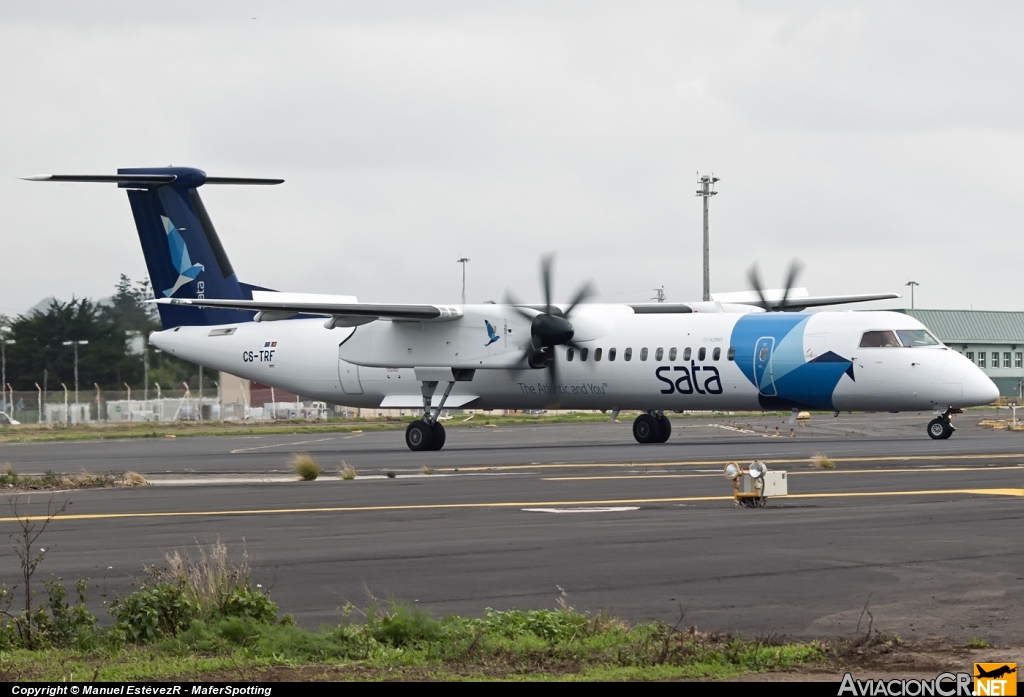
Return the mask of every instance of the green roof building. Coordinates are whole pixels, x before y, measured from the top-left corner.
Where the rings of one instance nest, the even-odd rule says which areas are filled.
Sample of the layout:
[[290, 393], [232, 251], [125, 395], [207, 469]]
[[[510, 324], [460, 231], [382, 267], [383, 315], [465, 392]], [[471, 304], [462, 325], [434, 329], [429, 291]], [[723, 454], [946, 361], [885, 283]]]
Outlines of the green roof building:
[[1024, 387], [1024, 312], [913, 309], [915, 310], [897, 310], [913, 317], [923, 323], [940, 341], [975, 362], [994, 381], [1003, 396], [1021, 398]]

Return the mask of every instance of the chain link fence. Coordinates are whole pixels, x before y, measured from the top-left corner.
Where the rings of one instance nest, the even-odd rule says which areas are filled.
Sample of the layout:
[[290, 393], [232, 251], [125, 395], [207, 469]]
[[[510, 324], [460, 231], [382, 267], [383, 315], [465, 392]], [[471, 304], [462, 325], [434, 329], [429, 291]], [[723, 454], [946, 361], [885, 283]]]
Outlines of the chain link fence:
[[325, 403], [295, 397], [294, 401], [280, 401], [272, 390], [254, 389], [243, 401], [225, 403], [216, 387], [202, 392], [189, 390], [122, 390], [118, 391], [80, 390], [77, 394], [72, 390], [7, 391], [0, 398], [0, 423], [41, 424], [47, 425], [146, 422], [187, 422], [232, 420], [325, 419], [332, 413]]

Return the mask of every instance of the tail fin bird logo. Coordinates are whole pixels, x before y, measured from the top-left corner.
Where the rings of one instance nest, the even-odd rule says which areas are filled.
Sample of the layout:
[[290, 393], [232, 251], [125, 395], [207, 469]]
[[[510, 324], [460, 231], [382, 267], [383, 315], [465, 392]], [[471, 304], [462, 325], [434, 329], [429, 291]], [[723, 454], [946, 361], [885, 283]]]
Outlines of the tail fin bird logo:
[[489, 340], [485, 345], [485, 347], [497, 342], [500, 338], [495, 329], [490, 323], [489, 321], [485, 320], [486, 329], [488, 334]]
[[201, 264], [193, 264], [186, 245], [179, 231], [166, 216], [161, 216], [167, 237], [172, 261], [179, 275], [177, 280], [172, 288], [163, 290], [163, 296], [168, 297], [173, 295], [178, 289], [197, 278], [198, 274], [206, 268]]

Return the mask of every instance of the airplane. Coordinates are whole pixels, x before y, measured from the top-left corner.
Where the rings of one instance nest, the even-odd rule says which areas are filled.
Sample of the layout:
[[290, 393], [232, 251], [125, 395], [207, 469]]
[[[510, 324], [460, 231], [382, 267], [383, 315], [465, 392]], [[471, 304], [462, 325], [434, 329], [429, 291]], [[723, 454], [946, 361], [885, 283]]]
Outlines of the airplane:
[[813, 297], [792, 288], [798, 269], [794, 264], [782, 291], [763, 291], [754, 266], [749, 274], [754, 291], [687, 303], [591, 303], [591, 286], [585, 283], [567, 303], [552, 303], [552, 258], [541, 261], [544, 304], [524, 304], [509, 295], [501, 304], [383, 304], [358, 302], [357, 297], [279, 292], [239, 281], [197, 190], [204, 185], [275, 185], [284, 180], [208, 176], [203, 170], [185, 167], [121, 168], [116, 175], [39, 175], [24, 178], [33, 181], [114, 183], [127, 191], [151, 280], [163, 328], [149, 336], [153, 346], [183, 359], [321, 401], [355, 407], [422, 409], [423, 416], [407, 425], [406, 444], [413, 451], [441, 450], [447, 437], [438, 417], [445, 407], [484, 409], [569, 409], [641, 412], [633, 422], [633, 436], [640, 444], [665, 443], [672, 433], [666, 412], [788, 410], [867, 411], [934, 411], [926, 430], [932, 439], [948, 439], [954, 431], [951, 418], [965, 407], [989, 404], [998, 397], [998, 388], [972, 361], [938, 341], [924, 325], [906, 314], [882, 311], [806, 311], [810, 308], [900, 296], [888, 294]]
[[980, 678], [992, 678], [997, 679], [1010, 674], [1017, 672], [1016, 666], [1012, 668], [1008, 665], [1004, 665], [998, 668], [988, 671], [984, 670], [977, 664], [975, 664], [975, 669], [978, 674], [973, 677]]

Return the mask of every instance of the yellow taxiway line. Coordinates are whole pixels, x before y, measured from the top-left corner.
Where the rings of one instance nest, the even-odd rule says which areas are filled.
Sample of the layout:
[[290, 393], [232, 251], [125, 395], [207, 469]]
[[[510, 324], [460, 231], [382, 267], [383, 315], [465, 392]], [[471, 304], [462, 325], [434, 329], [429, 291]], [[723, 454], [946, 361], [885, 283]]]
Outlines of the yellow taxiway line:
[[[520, 470], [590, 468], [656, 467], [679, 466], [723, 466], [730, 462], [744, 461], [749, 458], [734, 458], [725, 460], [689, 461], [610, 463], [567, 463], [545, 464], [474, 466], [453, 468], [434, 468], [438, 471], [453, 471], [457, 469], [461, 472], [493, 470]], [[1024, 462], [1024, 453], [1004, 454], [920, 455], [853, 457], [837, 457], [829, 458], [836, 462], [886, 462], [996, 459], [1020, 459]], [[811, 458], [764, 458], [760, 460], [769, 464], [811, 464]]]
[[[1024, 465], [1012, 465], [1011, 466], [985, 467], [912, 468], [908, 469], [866, 469], [850, 470], [828, 469], [797, 471], [787, 471], [789, 476], [799, 475], [830, 474], [874, 474], [952, 472], [986, 472], [1012, 470], [1018, 470], [1024, 472]], [[597, 480], [647, 479], [680, 478], [719, 477], [723, 474], [717, 473], [683, 474], [631, 474], [576, 476], [564, 476], [542, 477], [540, 481], [574, 481]]]
[[[644, 498], [601, 500], [503, 502], [421, 504], [294, 508], [191, 511], [140, 512], [81, 514], [56, 515], [55, 520], [88, 520], [225, 516], [291, 514], [340, 513], [501, 508], [564, 507], [680, 503], [708, 501], [730, 501], [734, 497], [718, 495], [662, 498]], [[1024, 488], [972, 488], [968, 489], [953, 489], [869, 492], [842, 492], [797, 494], [778, 498], [801, 499], [859, 497], [968, 495], [1024, 497]], [[26, 516], [21, 520], [43, 520], [47, 516]], [[3, 517], [0, 522], [16, 522], [17, 518]]]

